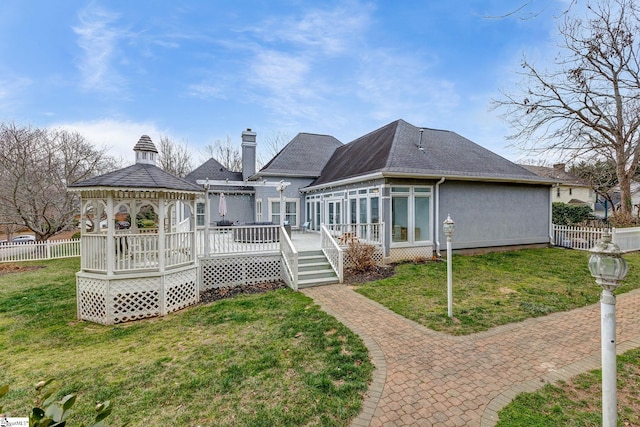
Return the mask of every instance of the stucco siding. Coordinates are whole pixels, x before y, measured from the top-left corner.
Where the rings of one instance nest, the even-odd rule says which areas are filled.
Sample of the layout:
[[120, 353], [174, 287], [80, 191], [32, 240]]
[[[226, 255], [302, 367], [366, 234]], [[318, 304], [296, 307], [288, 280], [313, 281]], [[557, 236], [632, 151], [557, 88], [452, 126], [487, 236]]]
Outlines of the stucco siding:
[[[254, 221], [254, 205], [253, 196], [249, 194], [225, 194], [225, 198], [227, 206], [227, 213], [223, 220], [242, 223]], [[211, 197], [210, 208], [210, 213], [211, 223], [214, 225], [223, 219], [219, 213], [219, 195], [216, 194]]]
[[[438, 223], [440, 227], [449, 213], [455, 222], [455, 232], [452, 245], [453, 249], [462, 249], [495, 246], [548, 243], [550, 224], [550, 199], [548, 186], [467, 182], [445, 182], [440, 189], [440, 209]], [[442, 242], [446, 241], [442, 234]]]

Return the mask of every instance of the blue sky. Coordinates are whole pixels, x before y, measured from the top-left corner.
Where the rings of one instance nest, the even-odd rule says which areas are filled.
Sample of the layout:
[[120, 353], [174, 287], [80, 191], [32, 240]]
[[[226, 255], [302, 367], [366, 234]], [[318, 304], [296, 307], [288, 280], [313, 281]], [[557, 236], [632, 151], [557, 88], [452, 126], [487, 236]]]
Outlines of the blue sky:
[[[132, 161], [132, 148], [143, 133], [157, 141], [162, 134], [191, 146], [195, 160], [202, 160], [198, 148], [228, 136], [239, 146], [241, 131], [249, 127], [258, 133], [258, 142], [278, 132], [292, 137], [299, 132], [330, 134], [345, 143], [400, 118], [418, 126], [452, 130], [514, 161], [524, 156], [508, 147], [505, 138], [509, 131], [496, 112], [489, 110], [491, 100], [515, 84], [522, 54], [535, 58], [555, 50], [556, 16], [567, 6], [566, 0], [420, 1], [321, 1], [213, 0], [207, 1], [123, 0], [97, 1], [3, 0], [0, 4], [0, 120], [39, 126], [62, 126], [77, 130], [97, 145], [110, 147], [111, 153]], [[486, 17], [508, 14], [520, 4], [527, 4], [518, 14], [500, 20]]]

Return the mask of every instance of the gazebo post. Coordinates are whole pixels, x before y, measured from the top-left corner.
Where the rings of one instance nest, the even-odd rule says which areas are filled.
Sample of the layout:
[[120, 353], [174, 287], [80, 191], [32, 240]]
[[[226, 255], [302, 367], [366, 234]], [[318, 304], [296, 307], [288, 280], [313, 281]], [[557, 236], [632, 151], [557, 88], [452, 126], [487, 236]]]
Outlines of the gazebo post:
[[163, 193], [159, 194], [158, 207], [158, 250], [158, 262], [159, 272], [164, 273], [165, 271], [165, 263], [166, 259], [165, 252], [166, 248], [165, 217], [165, 212], [166, 206], [165, 201], [165, 197]]
[[[113, 213], [113, 193], [109, 190], [107, 197], [107, 240], [106, 244], [107, 256], [107, 276], [113, 276], [115, 268], [115, 245], [114, 222], [112, 217]], [[97, 219], [97, 224], [94, 225], [94, 231], [97, 226], [98, 231], [100, 228], [100, 216]]]

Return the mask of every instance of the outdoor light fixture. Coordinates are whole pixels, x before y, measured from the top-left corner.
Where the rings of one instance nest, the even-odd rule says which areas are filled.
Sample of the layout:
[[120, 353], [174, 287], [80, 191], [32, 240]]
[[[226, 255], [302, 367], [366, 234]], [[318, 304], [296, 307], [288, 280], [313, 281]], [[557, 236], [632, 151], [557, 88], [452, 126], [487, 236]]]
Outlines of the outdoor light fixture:
[[613, 292], [620, 285], [620, 281], [624, 279], [628, 271], [628, 266], [619, 247], [611, 241], [611, 235], [607, 229], [603, 235], [602, 240], [595, 245], [590, 251], [591, 253], [588, 264], [591, 274], [602, 288], [600, 301], [601, 309], [601, 342], [602, 376], [602, 427], [610, 427], [617, 426], [617, 399], [616, 346], [616, 298]]
[[455, 223], [451, 218], [449, 213], [446, 219], [443, 224], [443, 229], [447, 239], [447, 284], [448, 306], [448, 317], [451, 318], [453, 317], [452, 303], [452, 252], [451, 241], [455, 228]]
[[590, 250], [591, 254], [588, 265], [591, 275], [596, 278], [596, 282], [606, 290], [613, 291], [619, 286], [621, 281], [626, 277], [628, 270], [628, 266], [626, 261], [622, 256], [622, 252], [618, 246], [611, 241], [611, 235], [608, 230], [604, 232], [602, 240], [599, 242]]
[[451, 238], [455, 230], [455, 223], [451, 218], [449, 214], [443, 224], [443, 229], [448, 241], [450, 241]]

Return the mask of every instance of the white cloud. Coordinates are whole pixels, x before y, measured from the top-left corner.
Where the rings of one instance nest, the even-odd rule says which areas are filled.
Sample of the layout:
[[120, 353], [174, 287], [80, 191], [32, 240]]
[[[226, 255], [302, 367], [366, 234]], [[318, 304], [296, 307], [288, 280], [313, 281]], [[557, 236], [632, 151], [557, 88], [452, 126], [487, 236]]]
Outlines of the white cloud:
[[80, 25], [72, 28], [78, 36], [77, 42], [83, 52], [81, 59], [78, 65], [82, 75], [82, 85], [85, 89], [103, 92], [116, 92], [120, 91], [125, 81], [115, 68], [114, 63], [116, 56], [118, 42], [127, 36], [127, 32], [113, 25], [119, 20], [120, 15], [108, 11], [98, 6], [91, 5], [79, 13]]
[[347, 53], [366, 30], [370, 19], [370, 7], [355, 3], [350, 7], [343, 5], [334, 9], [328, 10], [315, 9], [307, 12], [301, 17], [288, 17], [268, 20], [258, 27], [257, 31], [266, 40], [276, 40], [312, 49], [318, 53], [329, 55], [335, 55]]
[[106, 147], [109, 154], [117, 158], [121, 158], [125, 166], [134, 162], [133, 148], [142, 135], [149, 135], [154, 143], [158, 143], [162, 135], [168, 135], [167, 131], [159, 128], [154, 122], [136, 122], [127, 120], [121, 121], [113, 119], [100, 119], [102, 120], [61, 123], [52, 124], [51, 128], [61, 128], [78, 132], [97, 147]]

